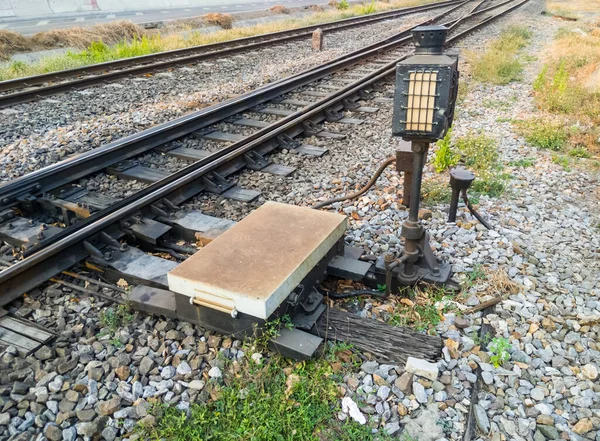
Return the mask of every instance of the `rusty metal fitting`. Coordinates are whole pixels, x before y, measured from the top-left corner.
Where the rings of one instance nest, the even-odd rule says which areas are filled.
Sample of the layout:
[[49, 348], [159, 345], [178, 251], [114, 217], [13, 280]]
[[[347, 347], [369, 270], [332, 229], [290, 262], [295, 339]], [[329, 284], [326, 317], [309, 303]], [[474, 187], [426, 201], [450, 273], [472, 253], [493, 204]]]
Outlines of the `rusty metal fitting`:
[[401, 234], [407, 241], [420, 239], [423, 236], [424, 230], [423, 226], [418, 222], [413, 222], [409, 220], [405, 220], [402, 225]]

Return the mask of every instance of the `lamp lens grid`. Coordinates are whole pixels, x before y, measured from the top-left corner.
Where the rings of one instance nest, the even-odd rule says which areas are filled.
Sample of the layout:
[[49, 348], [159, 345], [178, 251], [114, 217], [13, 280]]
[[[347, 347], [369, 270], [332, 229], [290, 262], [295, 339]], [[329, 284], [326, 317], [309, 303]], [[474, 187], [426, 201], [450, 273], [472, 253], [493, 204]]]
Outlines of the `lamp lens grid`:
[[425, 70], [415, 71], [410, 72], [409, 81], [406, 126], [406, 131], [427, 132], [433, 132], [433, 125], [436, 93], [438, 78], [438, 71]]

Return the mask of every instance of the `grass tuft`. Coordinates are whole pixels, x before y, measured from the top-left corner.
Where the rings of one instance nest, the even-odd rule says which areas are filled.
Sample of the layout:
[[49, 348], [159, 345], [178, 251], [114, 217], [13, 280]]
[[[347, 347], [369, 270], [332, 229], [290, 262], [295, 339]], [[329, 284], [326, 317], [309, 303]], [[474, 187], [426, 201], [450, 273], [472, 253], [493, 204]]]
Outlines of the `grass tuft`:
[[528, 143], [539, 148], [555, 151], [561, 151], [566, 144], [569, 138], [569, 134], [568, 130], [563, 124], [542, 119], [531, 119], [529, 120], [516, 122], [517, 131], [523, 136]]
[[[544, 118], [553, 121], [555, 135], [551, 143], [544, 143], [540, 147], [557, 151], [566, 147], [578, 149], [583, 148], [594, 154], [600, 150], [600, 26], [591, 27], [580, 29], [576, 32], [570, 30], [562, 29], [557, 32], [554, 40], [544, 51], [544, 65], [534, 83], [535, 102], [541, 111], [552, 116]], [[586, 155], [577, 154], [577, 149], [573, 156], [585, 158]]]
[[525, 158], [510, 162], [509, 165], [515, 167], [519, 167], [526, 168], [531, 167], [535, 165], [535, 158], [529, 157]]
[[467, 54], [467, 59], [471, 67], [471, 73], [473, 78], [478, 81], [501, 85], [520, 80], [523, 69], [523, 63], [518, 56], [518, 51], [526, 46], [531, 38], [531, 31], [524, 27], [518, 26], [511, 26], [501, 34], [499, 38], [494, 41], [483, 54], [471, 52]]
[[443, 182], [438, 179], [434, 178], [427, 178], [423, 180], [421, 193], [422, 197], [424, 203], [430, 204], [434, 204], [449, 203], [451, 198], [451, 190], [447, 184], [447, 182]]
[[387, 320], [390, 325], [395, 326], [404, 327], [409, 326], [420, 331], [434, 332], [438, 324], [444, 319], [443, 314], [454, 308], [444, 301], [449, 299], [448, 293], [442, 288], [430, 285], [431, 286], [417, 287], [409, 291], [409, 296], [406, 298], [402, 298], [397, 302], [393, 303], [393, 308]]
[[375, 12], [376, 12], [377, 9], [375, 4], [375, 0], [371, 0], [371, 2], [369, 3], [365, 2], [361, 4], [361, 12], [365, 15], [371, 14]]
[[348, 367], [348, 363], [341, 362], [342, 358], [335, 355], [333, 347], [325, 357], [299, 362], [294, 362], [279, 356], [270, 357], [263, 365], [247, 360], [226, 365], [223, 385], [211, 382], [206, 386], [211, 392], [207, 402], [192, 404], [187, 414], [171, 406], [165, 405], [152, 409], [157, 421], [153, 427], [141, 426], [137, 430], [145, 440], [186, 440], [221, 441], [255, 440], [268, 441], [293, 440], [319, 441], [329, 439], [349, 441], [370, 439], [384, 440], [389, 438], [383, 435], [372, 435], [370, 428], [351, 421], [340, 422], [335, 415], [339, 411], [340, 393], [337, 383], [343, 381], [343, 376]]
[[452, 130], [450, 129], [446, 134], [444, 138], [436, 143], [436, 150], [433, 156], [432, 163], [436, 172], [440, 173], [445, 170], [453, 167], [457, 165], [460, 159], [460, 155], [451, 148], [451, 134]]

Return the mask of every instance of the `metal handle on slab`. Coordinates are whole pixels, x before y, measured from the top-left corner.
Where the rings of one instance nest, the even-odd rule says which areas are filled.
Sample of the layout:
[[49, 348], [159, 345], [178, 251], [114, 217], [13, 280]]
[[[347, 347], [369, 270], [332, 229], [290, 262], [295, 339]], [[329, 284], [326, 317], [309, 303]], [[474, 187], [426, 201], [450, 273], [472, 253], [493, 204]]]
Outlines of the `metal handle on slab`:
[[199, 292], [199, 296], [190, 297], [190, 304], [195, 305], [202, 306], [230, 314], [233, 319], [237, 317], [238, 313], [233, 300], [204, 292]]

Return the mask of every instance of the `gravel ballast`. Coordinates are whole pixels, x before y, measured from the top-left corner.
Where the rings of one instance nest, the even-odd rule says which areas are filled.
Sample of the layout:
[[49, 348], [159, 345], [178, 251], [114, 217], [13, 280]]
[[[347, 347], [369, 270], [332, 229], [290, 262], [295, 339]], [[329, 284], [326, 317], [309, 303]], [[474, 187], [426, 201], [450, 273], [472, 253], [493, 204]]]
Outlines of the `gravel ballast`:
[[409, 28], [440, 12], [436, 10], [325, 35], [325, 44], [323, 52], [312, 52], [310, 39], [273, 46], [255, 51], [180, 67], [150, 75], [137, 76], [101, 86], [66, 93], [0, 110], [2, 157], [0, 161], [0, 181], [6, 181], [61, 160], [70, 155], [87, 151], [123, 137], [235, 96], [326, 62]]

